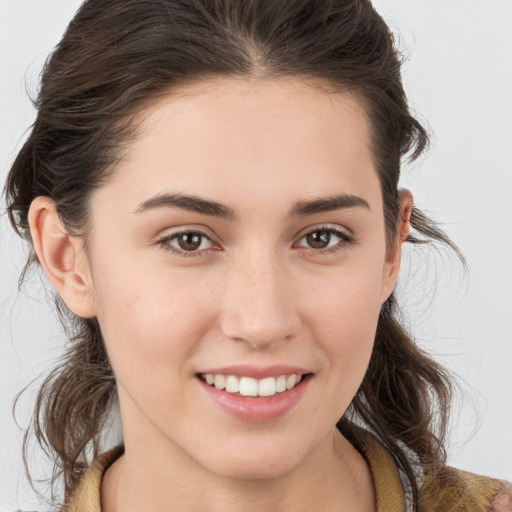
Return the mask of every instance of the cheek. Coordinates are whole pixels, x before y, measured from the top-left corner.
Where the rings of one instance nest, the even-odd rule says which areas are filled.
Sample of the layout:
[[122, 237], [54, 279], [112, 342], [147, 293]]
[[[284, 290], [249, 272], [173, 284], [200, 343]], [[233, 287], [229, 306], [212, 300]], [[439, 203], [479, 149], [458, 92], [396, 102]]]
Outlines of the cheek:
[[120, 268], [110, 269], [99, 276], [101, 286], [99, 290], [100, 304], [98, 318], [113, 367], [120, 383], [129, 379], [131, 383], [149, 378], [156, 379], [160, 382], [168, 382], [189, 371], [187, 364], [194, 352], [199, 349], [199, 340], [203, 339], [208, 323], [208, 315], [211, 310], [207, 305], [211, 302], [207, 294], [202, 293], [192, 281], [150, 272], [138, 269], [127, 274], [131, 276], [129, 280], [124, 279]]
[[305, 323], [312, 331], [311, 335], [329, 361], [329, 368], [336, 368], [332, 378], [339, 379], [341, 374], [348, 385], [357, 388], [365, 373], [373, 347], [376, 329], [381, 306], [379, 291], [380, 274], [367, 267], [365, 273], [355, 272], [341, 272], [337, 275], [308, 287], [310, 293], [299, 292], [305, 300], [301, 309], [306, 318]]
[[322, 283], [316, 282], [315, 286], [309, 286], [309, 293], [299, 292], [305, 300], [303, 304], [304, 318], [304, 324], [309, 330], [309, 339], [313, 340], [316, 353], [320, 355], [318, 382], [320, 387], [319, 398], [312, 407], [311, 415], [328, 425], [335, 425], [345, 413], [357, 392], [365, 375], [373, 349], [376, 328], [380, 310], [380, 304], [378, 296], [377, 278], [362, 280], [354, 277], [354, 273], [341, 274]]
[[378, 262], [367, 262], [356, 256], [353, 263], [340, 268], [328, 274], [316, 276], [303, 281], [303, 288], [297, 291], [298, 296], [303, 298], [302, 309], [309, 319], [308, 323], [322, 329], [326, 339], [331, 339], [337, 335], [344, 337], [360, 333], [372, 333], [381, 307], [381, 294], [382, 264]]

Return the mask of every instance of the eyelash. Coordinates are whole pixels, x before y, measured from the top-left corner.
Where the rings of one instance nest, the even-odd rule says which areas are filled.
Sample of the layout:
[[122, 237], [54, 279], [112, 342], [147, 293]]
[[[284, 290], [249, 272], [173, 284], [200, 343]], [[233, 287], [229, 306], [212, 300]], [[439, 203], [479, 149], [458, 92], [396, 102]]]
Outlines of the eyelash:
[[189, 230], [184, 230], [176, 232], [171, 235], [166, 236], [158, 240], [157, 243], [164, 250], [181, 257], [192, 257], [201, 256], [203, 251], [191, 251], [177, 250], [168, 243], [177, 238], [181, 235], [188, 234], [197, 235], [210, 241], [211, 243], [211, 239], [205, 234], [199, 231]]
[[331, 236], [334, 235], [340, 240], [337, 244], [332, 247], [321, 249], [316, 249], [309, 247], [302, 246], [310, 256], [322, 255], [322, 256], [334, 254], [346, 248], [355, 242], [355, 238], [349, 235], [345, 232], [339, 229], [327, 226], [320, 226], [303, 234], [299, 240], [301, 240], [311, 234], [320, 232], [327, 233]]
[[[324, 232], [335, 236], [340, 239], [339, 243], [332, 247], [324, 249], [315, 249], [302, 246], [310, 256], [333, 254], [341, 250], [354, 243], [355, 239], [343, 231], [332, 227], [325, 226], [321, 226], [303, 234], [299, 240], [301, 240], [309, 235], [319, 232]], [[205, 234], [199, 231], [189, 230], [183, 230], [164, 237], [158, 240], [157, 243], [164, 250], [181, 257], [194, 257], [201, 256], [204, 251], [193, 251], [177, 250], [168, 244], [181, 235], [188, 234], [197, 235], [208, 240], [213, 243], [211, 239]]]

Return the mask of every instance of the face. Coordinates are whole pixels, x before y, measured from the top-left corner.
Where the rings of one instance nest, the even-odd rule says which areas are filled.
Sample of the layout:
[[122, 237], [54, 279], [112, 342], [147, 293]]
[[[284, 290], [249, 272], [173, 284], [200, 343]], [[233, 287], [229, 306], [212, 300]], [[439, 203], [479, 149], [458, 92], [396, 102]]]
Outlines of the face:
[[[92, 195], [90, 244], [91, 296], [117, 380], [126, 443], [152, 439], [162, 453], [220, 475], [245, 479], [281, 475], [303, 463], [324, 446], [359, 387], [370, 359], [380, 306], [393, 290], [396, 256], [386, 250], [382, 196], [369, 145], [368, 125], [360, 104], [348, 94], [324, 94], [295, 80], [255, 81], [224, 79], [186, 88], [145, 111], [137, 138], [129, 147], [111, 180]], [[227, 379], [228, 391], [221, 389]]]

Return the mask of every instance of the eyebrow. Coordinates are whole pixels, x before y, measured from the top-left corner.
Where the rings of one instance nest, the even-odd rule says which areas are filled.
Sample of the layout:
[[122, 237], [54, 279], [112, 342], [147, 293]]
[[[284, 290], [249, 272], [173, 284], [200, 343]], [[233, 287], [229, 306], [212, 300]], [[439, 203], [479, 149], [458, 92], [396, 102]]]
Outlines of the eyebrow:
[[368, 202], [361, 197], [349, 194], [337, 195], [317, 198], [310, 200], [299, 201], [291, 210], [291, 216], [305, 216], [320, 213], [333, 211], [348, 208], [358, 207], [371, 210]]
[[138, 213], [153, 209], [165, 207], [176, 207], [206, 215], [214, 216], [231, 220], [236, 219], [236, 214], [234, 210], [229, 207], [216, 202], [195, 196], [187, 195], [177, 193], [175, 194], [160, 194], [145, 201], [138, 206], [134, 213]]
[[[227, 206], [214, 201], [195, 196], [176, 193], [174, 194], [160, 194], [145, 201], [136, 208], [135, 213], [139, 213], [154, 209], [166, 207], [176, 207], [202, 214], [221, 218], [234, 221], [237, 217], [236, 211]], [[290, 211], [291, 217], [302, 217], [319, 213], [328, 212], [348, 208], [358, 207], [370, 210], [368, 202], [362, 198], [351, 194], [341, 194], [300, 201], [295, 204]]]

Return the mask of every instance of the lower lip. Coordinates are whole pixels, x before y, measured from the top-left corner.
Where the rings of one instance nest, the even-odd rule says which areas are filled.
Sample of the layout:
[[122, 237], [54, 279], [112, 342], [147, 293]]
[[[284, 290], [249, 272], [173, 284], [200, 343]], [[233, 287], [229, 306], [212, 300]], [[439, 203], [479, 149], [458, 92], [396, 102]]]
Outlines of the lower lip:
[[310, 381], [311, 375], [306, 375], [294, 388], [268, 397], [246, 397], [236, 394], [229, 393], [223, 390], [219, 390], [209, 385], [198, 377], [203, 389], [212, 400], [225, 411], [239, 419], [250, 422], [265, 422], [273, 420], [285, 414], [298, 403]]

